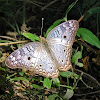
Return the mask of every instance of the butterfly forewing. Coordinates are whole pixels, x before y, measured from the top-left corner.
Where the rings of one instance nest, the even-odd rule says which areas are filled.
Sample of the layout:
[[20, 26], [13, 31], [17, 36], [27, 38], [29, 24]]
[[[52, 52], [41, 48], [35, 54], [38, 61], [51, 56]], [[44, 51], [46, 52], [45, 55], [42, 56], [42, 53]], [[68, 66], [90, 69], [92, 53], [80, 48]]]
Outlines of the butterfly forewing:
[[29, 70], [30, 70], [30, 69], [34, 71], [34, 73], [47, 77], [49, 77], [53, 78], [58, 77], [59, 74], [57, 66], [55, 64], [49, 55], [41, 45], [41, 43], [37, 42], [31, 42], [33, 43], [29, 43], [23, 46], [19, 49], [14, 52], [7, 58], [5, 62], [8, 67], [13, 68], [21, 68], [21, 69], [25, 68]]
[[79, 25], [78, 26], [78, 21], [74, 20], [70, 20], [68, 21], [63, 23], [59, 25], [52, 30], [51, 30], [46, 39], [48, 39], [46, 40], [52, 43], [54, 42], [59, 44], [66, 45], [72, 45], [75, 39], [76, 33], [78, 29]]
[[39, 42], [33, 43], [34, 42], [30, 43], [29, 43], [25, 45], [18, 49], [8, 56], [8, 57], [5, 62], [8, 67], [13, 68], [19, 68], [23, 69], [24, 68], [29, 69], [34, 68], [30, 66], [34, 66], [33, 65], [36, 61], [35, 51], [40, 45], [40, 43]]
[[78, 29], [78, 22], [75, 20], [70, 20], [61, 24], [56, 27], [48, 34], [47, 39], [49, 46], [51, 49], [53, 54], [56, 58], [59, 63], [60, 64], [62, 65], [59, 67], [59, 70], [66, 71], [72, 67], [71, 62], [72, 46], [75, 39], [76, 33]]

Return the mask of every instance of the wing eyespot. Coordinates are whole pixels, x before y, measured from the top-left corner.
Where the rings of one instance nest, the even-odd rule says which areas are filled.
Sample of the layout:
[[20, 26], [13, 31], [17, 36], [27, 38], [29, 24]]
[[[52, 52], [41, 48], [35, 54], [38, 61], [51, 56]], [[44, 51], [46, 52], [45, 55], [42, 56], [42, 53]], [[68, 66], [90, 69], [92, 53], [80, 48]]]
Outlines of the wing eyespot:
[[32, 58], [28, 57], [28, 61], [29, 60]]
[[66, 36], [62, 36], [65, 38], [66, 38]]
[[64, 53], [66, 51], [64, 48]]
[[63, 63], [63, 60], [62, 61]]
[[43, 72], [44, 75], [46, 72]]
[[40, 68], [42, 66], [40, 63]]

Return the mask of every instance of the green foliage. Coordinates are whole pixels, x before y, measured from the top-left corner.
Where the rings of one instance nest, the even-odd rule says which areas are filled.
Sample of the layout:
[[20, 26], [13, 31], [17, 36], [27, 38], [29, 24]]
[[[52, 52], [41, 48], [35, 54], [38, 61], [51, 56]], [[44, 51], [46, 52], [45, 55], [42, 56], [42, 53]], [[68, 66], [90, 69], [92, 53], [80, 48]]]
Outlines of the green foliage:
[[100, 12], [100, 7], [93, 7], [95, 8], [90, 8], [86, 14], [84, 20], [86, 20], [94, 14], [99, 14]]
[[79, 75], [75, 74], [74, 73], [70, 71], [65, 71], [67, 72], [60, 72], [60, 75], [64, 77], [69, 78], [69, 77], [73, 78], [73, 77], [77, 79], [79, 78]]
[[43, 85], [45, 87], [49, 89], [50, 89], [52, 84], [52, 80], [51, 80], [48, 78], [44, 78]]
[[79, 62], [78, 63], [78, 59], [81, 59], [82, 57], [82, 53], [83, 52], [79, 51], [77, 52], [73, 55], [71, 60], [73, 64], [74, 63], [76, 65], [80, 66], [78, 67], [83, 67], [83, 64]]
[[52, 79], [54, 83], [58, 86], [60, 85], [60, 81], [59, 78], [54, 78], [56, 79]]
[[31, 40], [35, 42], [36, 41], [40, 41], [40, 38], [37, 36], [31, 33], [23, 33], [24, 36]]
[[10, 78], [14, 76], [18, 73], [15, 73], [6, 77], [8, 79], [12, 79]]
[[65, 13], [65, 17], [64, 18], [66, 22], [67, 20], [67, 16], [69, 12], [76, 4], [78, 0], [77, 0], [71, 4], [67, 9]]
[[14, 77], [16, 78], [11, 78], [10, 80], [11, 82], [20, 80], [25, 81], [28, 83], [30, 82], [24, 77]]
[[43, 87], [35, 84], [31, 84], [33, 88], [34, 86], [34, 88], [39, 90], [43, 89]]
[[72, 58], [72, 63], [75, 63], [73, 64], [77, 63], [77, 60], [82, 58], [82, 52], [79, 51], [75, 53]]
[[67, 91], [65, 95], [64, 94], [64, 99], [70, 100], [69, 99], [74, 95], [74, 91], [71, 89], [67, 89]]
[[24, 72], [19, 72], [19, 75], [24, 76]]
[[81, 38], [85, 41], [91, 44], [92, 45], [96, 46], [96, 47], [100, 48], [100, 42], [98, 38], [89, 30], [85, 28], [79, 28], [78, 33], [77, 31], [77, 36]]
[[3, 69], [0, 65], [0, 70], [5, 71], [6, 71], [4, 67]]
[[11, 42], [13, 41], [4, 40], [0, 40], [0, 43], [4, 42], [2, 43]]
[[67, 78], [68, 77], [72, 77], [70, 76], [74, 74], [73, 73], [69, 71], [65, 72], [60, 72], [60, 75]]
[[[49, 95], [47, 99], [48, 100], [55, 100], [56, 97], [59, 97], [59, 95], [55, 94], [51, 95]], [[61, 100], [61, 99], [60, 98], [60, 100]]]

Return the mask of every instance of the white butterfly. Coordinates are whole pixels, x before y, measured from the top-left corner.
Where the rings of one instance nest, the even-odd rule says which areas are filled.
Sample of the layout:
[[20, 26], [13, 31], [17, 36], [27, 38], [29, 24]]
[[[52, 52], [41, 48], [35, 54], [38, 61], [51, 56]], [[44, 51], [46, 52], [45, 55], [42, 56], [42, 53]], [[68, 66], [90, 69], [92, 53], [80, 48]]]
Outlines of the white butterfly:
[[42, 37], [41, 38], [41, 43], [39, 42], [32, 42], [25, 45], [15, 51], [11, 54], [9, 56], [6, 60], [5, 62], [8, 67], [13, 68], [21, 68], [21, 69], [25, 68], [29, 70], [31, 69], [32, 70], [37, 74], [47, 77], [54, 78], [58, 77], [59, 73], [59, 70], [63, 71], [67, 71], [68, 70], [72, 67], [71, 62], [72, 46], [75, 39], [75, 36], [78, 29], [79, 24], [78, 21], [74, 20], [70, 20], [66, 22], [64, 22], [56, 27], [52, 30], [51, 30], [46, 39]]

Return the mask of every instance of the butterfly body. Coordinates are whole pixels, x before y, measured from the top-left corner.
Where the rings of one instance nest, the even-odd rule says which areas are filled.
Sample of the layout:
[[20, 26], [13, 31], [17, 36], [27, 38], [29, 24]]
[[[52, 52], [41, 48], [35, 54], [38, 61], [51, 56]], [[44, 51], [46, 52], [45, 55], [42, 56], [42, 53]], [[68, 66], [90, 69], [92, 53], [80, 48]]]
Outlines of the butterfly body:
[[42, 37], [41, 38], [41, 43], [39, 42], [32, 42], [25, 45], [20, 48], [12, 53], [6, 60], [5, 62], [8, 67], [13, 68], [21, 68], [21, 69], [25, 68], [29, 70], [31, 69], [37, 74], [47, 77], [53, 78], [58, 77], [59, 73], [59, 70], [64, 71], [66, 71], [72, 67], [71, 63], [71, 59], [72, 47], [75, 37], [76, 33], [78, 29], [78, 22], [74, 20], [70, 20], [70, 21], [65, 22], [59, 25], [52, 30], [51, 31], [48, 35], [46, 39]]

